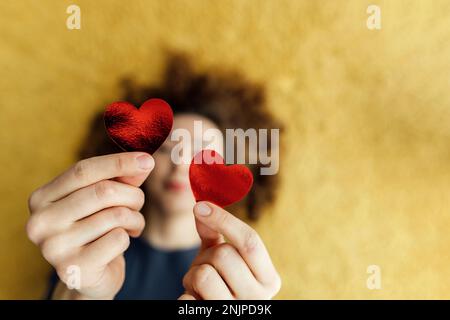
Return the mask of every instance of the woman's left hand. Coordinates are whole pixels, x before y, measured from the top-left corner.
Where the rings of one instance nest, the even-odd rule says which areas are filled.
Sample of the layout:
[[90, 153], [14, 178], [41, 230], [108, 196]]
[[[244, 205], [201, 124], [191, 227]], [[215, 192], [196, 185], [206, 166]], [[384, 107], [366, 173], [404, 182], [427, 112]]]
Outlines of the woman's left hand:
[[[277, 294], [281, 286], [281, 280], [261, 239], [254, 229], [230, 213], [211, 203], [202, 201], [196, 204], [194, 208], [197, 230], [200, 236], [202, 243], [199, 253], [182, 281], [186, 291], [179, 299], [183, 300], [196, 299], [220, 300], [229, 299], [270, 299]], [[225, 243], [224, 237], [228, 240]]]

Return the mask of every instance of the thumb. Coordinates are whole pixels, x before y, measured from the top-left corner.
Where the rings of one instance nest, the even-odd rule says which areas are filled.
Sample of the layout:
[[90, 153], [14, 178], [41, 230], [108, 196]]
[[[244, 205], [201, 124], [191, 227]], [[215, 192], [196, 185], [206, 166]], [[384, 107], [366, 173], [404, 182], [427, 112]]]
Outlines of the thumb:
[[[197, 231], [199, 235], [202, 242], [201, 249], [202, 251], [208, 248], [219, 244], [224, 242], [224, 237], [218, 232], [214, 230], [207, 225], [203, 222], [198, 219], [195, 213], [195, 220]], [[204, 210], [203, 206], [206, 206], [202, 201], [194, 206], [194, 213]]]

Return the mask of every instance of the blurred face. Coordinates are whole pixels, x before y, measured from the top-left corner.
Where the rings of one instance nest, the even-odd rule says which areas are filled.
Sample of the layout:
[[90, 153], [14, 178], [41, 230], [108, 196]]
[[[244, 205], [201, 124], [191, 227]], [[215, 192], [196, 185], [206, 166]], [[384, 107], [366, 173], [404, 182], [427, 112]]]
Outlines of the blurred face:
[[[209, 119], [200, 115], [194, 114], [180, 114], [174, 116], [174, 120], [172, 132], [174, 137], [176, 132], [184, 131], [183, 137], [191, 136], [186, 141], [176, 140], [171, 134], [164, 143], [153, 155], [155, 162], [155, 167], [149, 177], [145, 182], [144, 186], [149, 195], [149, 201], [161, 211], [165, 214], [192, 214], [192, 209], [195, 203], [195, 200], [190, 187], [189, 176], [189, 166], [195, 151], [193, 146], [200, 146], [204, 148], [216, 150], [223, 155], [223, 142], [219, 134], [214, 135], [214, 130], [208, 129], [218, 129], [216, 125]], [[194, 124], [197, 124], [197, 130], [194, 136]], [[199, 121], [201, 121], [201, 132], [199, 129]], [[204, 139], [204, 134], [207, 129], [208, 133]], [[189, 148], [179, 147], [188, 145]]]

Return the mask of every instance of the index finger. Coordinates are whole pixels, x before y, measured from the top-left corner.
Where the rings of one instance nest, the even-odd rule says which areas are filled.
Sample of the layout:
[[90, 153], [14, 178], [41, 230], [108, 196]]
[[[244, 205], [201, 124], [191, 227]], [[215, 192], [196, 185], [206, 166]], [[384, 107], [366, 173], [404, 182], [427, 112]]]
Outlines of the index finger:
[[36, 191], [35, 198], [39, 199], [35, 201], [41, 203], [49, 203], [60, 199], [77, 190], [102, 180], [105, 180], [120, 177], [126, 177], [139, 176], [141, 181], [135, 181], [136, 187], [142, 184], [154, 166], [154, 160], [149, 154], [142, 152], [125, 152], [95, 157], [82, 160], [78, 162], [66, 171]]
[[263, 283], [273, 281], [272, 277], [276, 277], [277, 273], [263, 242], [255, 230], [241, 220], [225, 210], [209, 202], [202, 201], [196, 204], [194, 208], [194, 212], [197, 219], [211, 229], [216, 231], [226, 237], [229, 242], [236, 248], [251, 270], [257, 280]]

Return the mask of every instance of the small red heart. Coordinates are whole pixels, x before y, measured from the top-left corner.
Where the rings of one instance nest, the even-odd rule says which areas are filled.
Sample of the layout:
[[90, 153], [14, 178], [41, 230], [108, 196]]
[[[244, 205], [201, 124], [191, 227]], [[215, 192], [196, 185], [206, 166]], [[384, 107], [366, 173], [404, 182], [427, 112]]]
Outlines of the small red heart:
[[224, 207], [232, 204], [244, 198], [251, 188], [253, 183], [253, 176], [251, 172], [246, 166], [237, 164], [228, 166], [224, 164], [223, 159], [220, 154], [212, 150], [203, 150], [195, 155], [190, 165], [189, 172], [190, 183], [196, 201], [208, 201], [214, 203], [220, 207]]
[[104, 123], [109, 136], [113, 141], [126, 151], [141, 151], [153, 154], [162, 144], [166, 139], [172, 129], [173, 121], [173, 113], [171, 108], [168, 103], [161, 99], [150, 99], [143, 103], [139, 109], [127, 102], [115, 102], [107, 106], [104, 115]]

